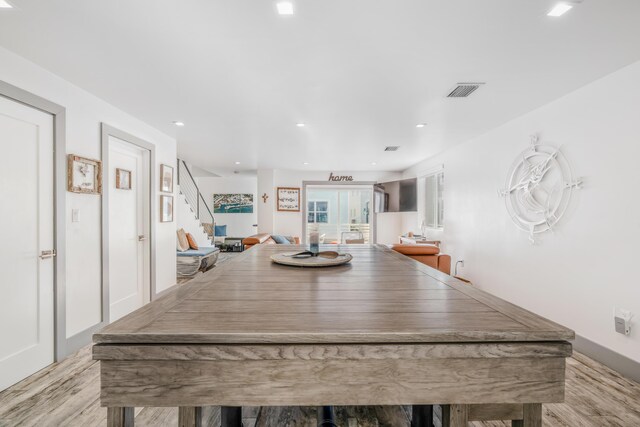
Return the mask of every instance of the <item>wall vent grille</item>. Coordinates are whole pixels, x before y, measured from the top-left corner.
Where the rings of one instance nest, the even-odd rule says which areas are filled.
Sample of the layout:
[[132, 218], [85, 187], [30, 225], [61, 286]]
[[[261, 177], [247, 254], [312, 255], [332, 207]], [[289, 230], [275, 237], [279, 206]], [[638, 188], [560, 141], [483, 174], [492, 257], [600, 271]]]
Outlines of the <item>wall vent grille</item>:
[[384, 151], [389, 152], [397, 151], [400, 147], [398, 146], [388, 146], [386, 147], [385, 147]]
[[446, 97], [453, 98], [460, 98], [467, 97], [477, 90], [481, 86], [485, 83], [457, 83], [457, 85]]

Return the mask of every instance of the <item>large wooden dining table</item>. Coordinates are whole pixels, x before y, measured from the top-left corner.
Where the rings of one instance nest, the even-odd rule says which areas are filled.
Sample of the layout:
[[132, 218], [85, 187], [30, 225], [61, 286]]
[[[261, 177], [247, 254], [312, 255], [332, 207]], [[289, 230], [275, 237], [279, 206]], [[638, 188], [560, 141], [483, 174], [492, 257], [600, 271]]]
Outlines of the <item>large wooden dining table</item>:
[[302, 250], [302, 245], [258, 245], [108, 326], [94, 336], [93, 357], [100, 361], [101, 405], [108, 407], [108, 426], [133, 425], [133, 408], [142, 406], [179, 407], [180, 426], [199, 426], [202, 406], [222, 406], [224, 426], [239, 426], [241, 406], [304, 406], [415, 405], [413, 425], [430, 425], [430, 405], [442, 405], [442, 425], [463, 426], [473, 419], [512, 419], [515, 426], [541, 426], [541, 403], [563, 402], [565, 387], [565, 360], [571, 353], [572, 331], [380, 245], [341, 245], [325, 248], [353, 254], [353, 262], [344, 266], [313, 269], [275, 265], [269, 257], [275, 253]]

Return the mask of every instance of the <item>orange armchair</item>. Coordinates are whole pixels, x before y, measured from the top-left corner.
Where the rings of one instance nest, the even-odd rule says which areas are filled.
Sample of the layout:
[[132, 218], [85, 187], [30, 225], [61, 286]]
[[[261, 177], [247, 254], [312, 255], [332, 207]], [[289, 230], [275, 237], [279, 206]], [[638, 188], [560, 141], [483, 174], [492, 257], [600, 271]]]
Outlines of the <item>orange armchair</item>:
[[447, 274], [450, 274], [451, 264], [451, 256], [444, 254], [440, 254], [440, 250], [436, 245], [420, 244], [394, 244], [392, 247], [393, 250], [409, 257]]

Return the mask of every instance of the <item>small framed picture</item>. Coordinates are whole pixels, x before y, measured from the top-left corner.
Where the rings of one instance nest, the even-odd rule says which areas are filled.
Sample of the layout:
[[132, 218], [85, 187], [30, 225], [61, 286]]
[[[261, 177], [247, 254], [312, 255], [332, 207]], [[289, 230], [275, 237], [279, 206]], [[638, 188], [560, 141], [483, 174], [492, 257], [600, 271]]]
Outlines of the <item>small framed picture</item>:
[[277, 187], [277, 211], [300, 212], [300, 188], [282, 187]]
[[166, 192], [173, 193], [174, 189], [173, 184], [174, 168], [170, 166], [165, 164], [161, 164], [160, 177], [161, 175], [161, 191]]
[[173, 222], [173, 196], [161, 195], [160, 198], [160, 222]]
[[131, 171], [123, 169], [116, 168], [116, 188], [118, 189], [131, 190]]
[[71, 154], [68, 157], [67, 173], [68, 187], [68, 191], [77, 193], [94, 194], [101, 194], [102, 188], [102, 176], [101, 161], [82, 157]]

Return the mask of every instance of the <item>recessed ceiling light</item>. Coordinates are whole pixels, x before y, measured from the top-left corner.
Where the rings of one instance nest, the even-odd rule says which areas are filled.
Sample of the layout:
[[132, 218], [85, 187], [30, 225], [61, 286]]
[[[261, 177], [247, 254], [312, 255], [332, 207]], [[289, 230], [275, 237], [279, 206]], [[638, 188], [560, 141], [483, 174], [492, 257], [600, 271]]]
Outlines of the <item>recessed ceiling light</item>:
[[376, 166], [378, 164], [376, 162], [372, 162], [371, 164], [372, 166]]
[[289, 1], [281, 1], [276, 4], [278, 12], [281, 15], [293, 15], [294, 13], [293, 7], [293, 3]]
[[234, 161], [235, 165], [239, 165], [242, 163], [239, 161], [235, 161], [235, 163]]
[[14, 7], [5, 0], [0, 0], [0, 8], [12, 8]]
[[420, 123], [416, 125], [416, 128], [424, 128], [426, 125], [426, 123]]
[[553, 17], [557, 17], [561, 16], [573, 8], [573, 4], [563, 3], [557, 3], [553, 8], [547, 15]]
[[303, 162], [303, 165], [309, 165], [309, 162]]
[[299, 122], [301, 123], [297, 123], [296, 126], [299, 127], [305, 127], [306, 125], [305, 123]]
[[175, 126], [182, 127], [186, 125], [183, 122], [179, 121], [173, 121], [173, 123]]

